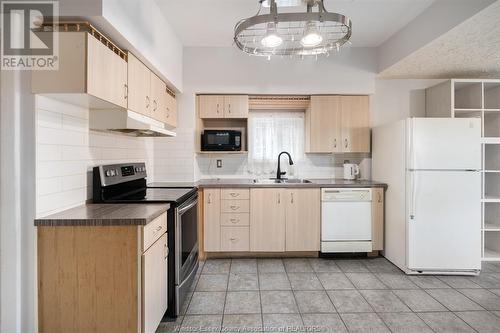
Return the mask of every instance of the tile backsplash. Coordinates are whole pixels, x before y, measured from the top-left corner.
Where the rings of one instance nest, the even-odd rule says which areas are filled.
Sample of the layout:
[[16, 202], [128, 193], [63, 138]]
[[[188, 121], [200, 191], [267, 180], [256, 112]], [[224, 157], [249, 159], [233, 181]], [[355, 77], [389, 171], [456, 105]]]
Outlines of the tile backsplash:
[[[371, 159], [369, 154], [305, 154], [302, 158], [297, 160], [293, 157], [295, 164], [290, 168], [284, 156], [281, 164], [283, 171], [288, 171], [287, 176], [301, 178], [343, 178], [343, 162], [346, 160], [360, 165], [360, 179], [371, 179]], [[249, 170], [247, 155], [233, 154], [235, 155], [205, 154], [207, 155], [197, 155], [196, 160], [198, 172], [198, 178], [263, 178], [274, 177], [274, 174], [267, 175], [263, 174], [258, 175], [253, 173]], [[216, 163], [218, 159], [222, 160], [222, 168], [217, 168]]]
[[154, 142], [152, 138], [139, 138], [90, 130], [88, 124], [89, 112], [98, 112], [42, 96], [36, 95], [36, 111], [37, 123], [36, 132], [37, 156], [36, 211], [38, 217], [42, 216], [81, 204], [92, 198], [92, 169], [94, 165], [127, 162], [147, 162], [148, 180], [152, 181], [154, 173]]

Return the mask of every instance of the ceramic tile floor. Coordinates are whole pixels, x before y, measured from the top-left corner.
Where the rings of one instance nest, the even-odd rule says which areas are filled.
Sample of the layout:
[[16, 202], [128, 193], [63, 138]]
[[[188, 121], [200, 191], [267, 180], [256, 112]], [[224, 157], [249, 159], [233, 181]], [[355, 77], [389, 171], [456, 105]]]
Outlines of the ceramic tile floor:
[[477, 277], [447, 276], [407, 276], [384, 258], [339, 260], [310, 258], [303, 259], [211, 259], [201, 264], [188, 301], [177, 320], [161, 324], [156, 333], [187, 332], [305, 332], [309, 333], [350, 332], [451, 332], [500, 332], [500, 263], [485, 263], [481, 275]]

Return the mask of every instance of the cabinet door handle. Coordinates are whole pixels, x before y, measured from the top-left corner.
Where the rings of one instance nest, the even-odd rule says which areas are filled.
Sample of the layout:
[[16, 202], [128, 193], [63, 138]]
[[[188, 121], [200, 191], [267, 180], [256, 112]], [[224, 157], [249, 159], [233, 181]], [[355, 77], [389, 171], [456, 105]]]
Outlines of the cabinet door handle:
[[348, 140], [346, 137], [345, 142], [345, 148], [348, 148]]
[[293, 192], [291, 192], [291, 203], [293, 204], [294, 203], [294, 199]]
[[231, 105], [229, 102], [228, 107], [228, 113], [231, 113]]
[[157, 227], [155, 231], [155, 232], [159, 232], [162, 228], [162, 226], [161, 225]]
[[281, 202], [280, 197], [280, 193], [278, 193], [278, 204], [282, 203]]
[[239, 219], [231, 218], [230, 221], [234, 224], [238, 223], [239, 221]]
[[149, 108], [150, 104], [150, 100], [149, 96], [146, 96], [146, 108]]
[[168, 258], [169, 250], [167, 244], [164, 244], [164, 259], [167, 259]]
[[229, 194], [233, 197], [235, 197], [239, 196], [239, 193], [232, 192]]
[[229, 207], [233, 210], [236, 210], [240, 208], [239, 206], [235, 206], [233, 205]]
[[208, 204], [211, 204], [211, 193], [209, 193], [208, 196]]
[[153, 106], [154, 104], [153, 111], [156, 111], [157, 109], [157, 105], [158, 105], [156, 100], [153, 100]]
[[230, 241], [234, 242], [238, 241], [238, 238], [230, 238]]
[[127, 99], [128, 97], [128, 85], [126, 84], [124, 84], [124, 99]]
[[217, 103], [217, 115], [219, 112], [219, 103]]
[[166, 111], [167, 111], [166, 114], [166, 118], [169, 118], [170, 114], [170, 110], [167, 106]]
[[334, 148], [337, 148], [337, 140], [335, 137], [334, 142]]
[[379, 191], [378, 193], [378, 202], [381, 203], [382, 201], [382, 195]]

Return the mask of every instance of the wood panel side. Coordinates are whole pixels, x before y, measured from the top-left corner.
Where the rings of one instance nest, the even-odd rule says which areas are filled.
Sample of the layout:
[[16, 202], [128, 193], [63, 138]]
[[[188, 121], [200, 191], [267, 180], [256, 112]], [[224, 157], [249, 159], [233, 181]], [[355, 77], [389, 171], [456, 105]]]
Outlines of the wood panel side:
[[384, 188], [373, 188], [372, 191], [373, 196], [372, 197], [372, 247], [373, 251], [382, 251], [384, 248]]
[[138, 226], [101, 226], [97, 227], [38, 227], [38, 289], [39, 333], [76, 332], [136, 332], [140, 321], [139, 284], [138, 271], [140, 267], [138, 252]]

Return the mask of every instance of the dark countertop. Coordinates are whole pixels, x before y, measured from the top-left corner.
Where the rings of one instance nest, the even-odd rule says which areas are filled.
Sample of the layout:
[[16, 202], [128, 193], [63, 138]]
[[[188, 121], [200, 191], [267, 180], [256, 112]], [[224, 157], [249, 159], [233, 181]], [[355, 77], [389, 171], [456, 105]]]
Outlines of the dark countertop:
[[35, 226], [110, 226], [145, 225], [153, 220], [168, 210], [171, 205], [163, 203], [164, 204], [89, 204], [83, 205], [73, 208], [41, 218], [35, 219]]
[[387, 184], [375, 181], [365, 180], [353, 180], [355, 181], [340, 179], [306, 179], [312, 182], [310, 183], [255, 183], [253, 179], [229, 179], [202, 179], [195, 183], [200, 188], [247, 188], [251, 187], [268, 188], [284, 187], [299, 188], [349, 188], [380, 187], [387, 188]]

